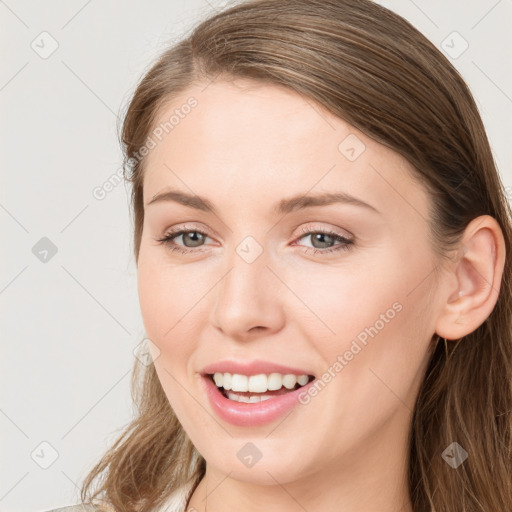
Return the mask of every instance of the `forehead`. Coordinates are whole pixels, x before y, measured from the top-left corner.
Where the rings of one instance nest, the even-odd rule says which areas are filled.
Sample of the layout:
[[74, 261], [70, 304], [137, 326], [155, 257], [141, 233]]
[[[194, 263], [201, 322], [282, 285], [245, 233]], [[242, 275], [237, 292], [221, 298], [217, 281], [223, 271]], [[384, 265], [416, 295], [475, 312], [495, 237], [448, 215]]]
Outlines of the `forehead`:
[[232, 82], [220, 81], [192, 86], [161, 108], [154, 127], [161, 130], [159, 136], [151, 135], [155, 144], [146, 158], [144, 185], [144, 205], [166, 186], [200, 195], [218, 198], [218, 204], [251, 201], [256, 198], [258, 203], [275, 202], [285, 197], [308, 192], [347, 192], [373, 205], [389, 218], [410, 214], [413, 209], [424, 221], [427, 217], [428, 198], [424, 189], [411, 177], [411, 166], [401, 155], [378, 143], [309, 98], [277, 85], [256, 83], [248, 80], [239, 80]]

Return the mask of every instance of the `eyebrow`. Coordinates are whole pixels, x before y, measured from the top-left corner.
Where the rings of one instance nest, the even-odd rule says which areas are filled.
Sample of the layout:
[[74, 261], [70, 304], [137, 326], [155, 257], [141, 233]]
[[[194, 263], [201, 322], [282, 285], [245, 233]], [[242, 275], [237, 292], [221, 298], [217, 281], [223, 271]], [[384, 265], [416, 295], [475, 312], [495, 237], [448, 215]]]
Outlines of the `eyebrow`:
[[[310, 207], [331, 205], [336, 203], [349, 204], [365, 208], [376, 213], [380, 213], [375, 207], [345, 192], [338, 192], [336, 193], [326, 193], [314, 195], [298, 195], [279, 201], [275, 206], [273, 210], [276, 215], [284, 215], [294, 211]], [[181, 191], [172, 189], [156, 194], [145, 206], [161, 202], [175, 202], [199, 210], [217, 215], [217, 211], [213, 204], [207, 199], [197, 195], [188, 193]]]

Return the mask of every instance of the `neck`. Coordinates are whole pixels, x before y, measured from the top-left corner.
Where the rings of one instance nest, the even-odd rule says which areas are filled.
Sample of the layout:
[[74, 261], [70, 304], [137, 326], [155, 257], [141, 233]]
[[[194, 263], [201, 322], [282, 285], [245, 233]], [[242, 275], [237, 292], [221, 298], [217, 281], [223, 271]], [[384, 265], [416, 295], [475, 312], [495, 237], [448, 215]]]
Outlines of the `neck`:
[[244, 481], [230, 476], [233, 471], [222, 471], [208, 464], [204, 476], [194, 491], [187, 505], [187, 512], [226, 512], [243, 510], [249, 512], [265, 510], [267, 512], [303, 512], [307, 510], [322, 512], [396, 512], [413, 512], [408, 489], [408, 437], [403, 431], [399, 437], [402, 441], [400, 445], [396, 442], [397, 432], [390, 425], [392, 421], [386, 426], [382, 426], [380, 432], [371, 439], [362, 439], [358, 446], [345, 453], [341, 460], [333, 460], [326, 464], [319, 464], [319, 470], [294, 480], [286, 480], [286, 476], [281, 473], [272, 475], [272, 471], [260, 470], [263, 475], [270, 475], [270, 482], [259, 483]]

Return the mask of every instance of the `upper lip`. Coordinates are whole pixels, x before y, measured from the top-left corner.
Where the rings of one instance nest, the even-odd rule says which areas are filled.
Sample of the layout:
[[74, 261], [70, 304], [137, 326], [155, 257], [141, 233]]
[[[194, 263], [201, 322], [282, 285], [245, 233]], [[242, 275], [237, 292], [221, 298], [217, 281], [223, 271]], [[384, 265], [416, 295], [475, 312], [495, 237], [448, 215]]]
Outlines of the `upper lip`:
[[211, 364], [203, 368], [201, 372], [204, 375], [209, 374], [213, 374], [217, 372], [222, 373], [235, 373], [249, 376], [261, 374], [280, 373], [280, 374], [309, 375], [313, 375], [311, 371], [294, 367], [290, 367], [276, 363], [262, 360], [244, 361], [223, 360]]

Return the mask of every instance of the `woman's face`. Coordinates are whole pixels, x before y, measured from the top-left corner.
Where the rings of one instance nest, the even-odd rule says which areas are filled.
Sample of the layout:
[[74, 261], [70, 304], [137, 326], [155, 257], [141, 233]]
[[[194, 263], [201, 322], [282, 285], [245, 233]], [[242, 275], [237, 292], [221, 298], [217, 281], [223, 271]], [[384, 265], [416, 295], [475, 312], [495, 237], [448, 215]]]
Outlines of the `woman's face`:
[[[238, 480], [269, 484], [293, 482], [326, 470], [339, 478], [343, 471], [400, 471], [406, 455], [406, 441], [418, 387], [424, 375], [430, 342], [435, 330], [435, 297], [429, 294], [434, 285], [434, 254], [427, 240], [428, 195], [411, 177], [406, 160], [312, 102], [284, 88], [239, 80], [192, 87], [162, 110], [156, 125], [165, 125], [174, 114], [172, 129], [158, 131], [147, 157], [144, 181], [144, 223], [138, 263], [138, 287], [142, 316], [160, 381], [174, 411], [196, 448], [217, 472]], [[315, 380], [289, 398], [281, 394], [253, 404], [226, 399], [203, 374], [206, 370], [250, 376], [274, 373], [315, 376]], [[170, 190], [192, 196], [187, 205], [177, 200], [150, 200]], [[351, 195], [370, 207], [351, 200], [324, 202], [316, 199], [328, 194]], [[172, 233], [182, 232], [166, 243], [157, 241]], [[240, 363], [241, 367], [216, 366], [219, 362]], [[244, 376], [232, 380], [243, 386]], [[198, 198], [203, 198], [213, 210], [206, 208]]]

